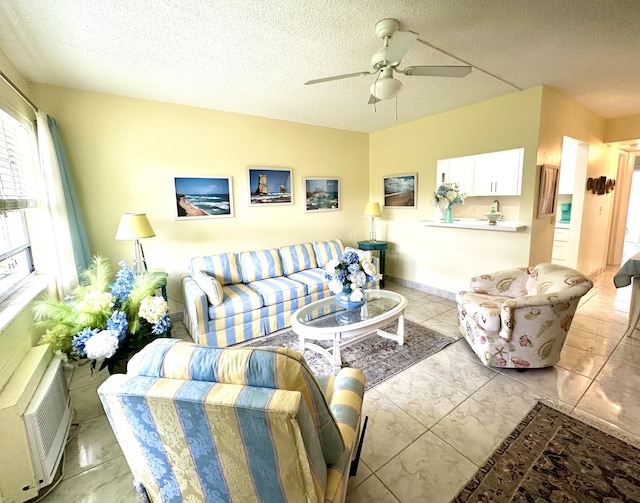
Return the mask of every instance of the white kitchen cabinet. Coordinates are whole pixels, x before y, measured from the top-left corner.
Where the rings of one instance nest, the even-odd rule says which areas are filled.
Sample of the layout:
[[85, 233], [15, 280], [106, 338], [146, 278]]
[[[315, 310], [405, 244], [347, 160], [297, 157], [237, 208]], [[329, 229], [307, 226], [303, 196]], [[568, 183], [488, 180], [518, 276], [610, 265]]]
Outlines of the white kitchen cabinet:
[[560, 228], [556, 227], [554, 234], [554, 238], [552, 252], [552, 262], [561, 265], [567, 265], [569, 250], [569, 242], [570, 228]]
[[524, 149], [514, 149], [509, 150], [475, 155], [474, 166], [473, 188], [471, 196], [497, 196], [520, 195], [521, 189], [523, 158]]
[[458, 183], [461, 191], [469, 195], [473, 188], [474, 156], [461, 157], [442, 160], [437, 160], [437, 177], [436, 188], [444, 183]]

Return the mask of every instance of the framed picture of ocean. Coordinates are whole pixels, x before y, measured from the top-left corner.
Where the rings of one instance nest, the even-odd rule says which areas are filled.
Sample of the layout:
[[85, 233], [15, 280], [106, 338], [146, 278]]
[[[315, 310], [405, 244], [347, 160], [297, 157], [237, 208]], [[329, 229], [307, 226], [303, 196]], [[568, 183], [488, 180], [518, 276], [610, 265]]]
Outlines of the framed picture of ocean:
[[174, 190], [175, 200], [174, 207], [176, 220], [187, 220], [208, 218], [233, 217], [233, 202], [232, 181], [231, 177], [215, 176], [195, 176], [191, 177], [174, 177]]
[[272, 168], [248, 167], [249, 191], [249, 206], [285, 205], [289, 205], [293, 204], [292, 180], [292, 171], [288, 169]]
[[330, 211], [340, 210], [340, 180], [336, 178], [304, 178], [303, 182], [305, 193], [305, 212]]
[[384, 202], [384, 207], [413, 208], [417, 208], [417, 203], [415, 195], [416, 191], [417, 173], [387, 176], [383, 180]]

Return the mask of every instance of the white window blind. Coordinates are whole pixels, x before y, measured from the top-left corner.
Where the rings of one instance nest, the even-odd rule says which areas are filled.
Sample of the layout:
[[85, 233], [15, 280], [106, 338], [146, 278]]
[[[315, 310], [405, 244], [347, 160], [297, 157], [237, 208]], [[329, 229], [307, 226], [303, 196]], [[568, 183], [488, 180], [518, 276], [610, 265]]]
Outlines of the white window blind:
[[31, 130], [0, 109], [0, 211], [6, 211], [22, 209], [37, 206], [37, 200], [35, 194], [35, 183], [32, 177], [34, 166], [37, 166], [35, 136]]

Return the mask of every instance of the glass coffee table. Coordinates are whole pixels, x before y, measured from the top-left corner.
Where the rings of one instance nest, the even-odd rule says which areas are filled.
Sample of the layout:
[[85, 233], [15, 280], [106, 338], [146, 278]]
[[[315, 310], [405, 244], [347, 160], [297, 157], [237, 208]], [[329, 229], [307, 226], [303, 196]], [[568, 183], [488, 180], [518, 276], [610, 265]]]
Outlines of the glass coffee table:
[[[407, 302], [403, 296], [395, 292], [375, 289], [365, 291], [367, 302], [361, 308], [353, 310], [345, 310], [336, 304], [333, 296], [311, 303], [294, 312], [291, 317], [291, 324], [292, 328], [299, 338], [300, 352], [307, 348], [316, 352], [325, 357], [332, 366], [333, 374], [337, 373], [342, 366], [341, 349], [373, 335], [379, 336], [396, 341], [400, 345], [404, 345], [404, 312]], [[397, 333], [395, 334], [382, 330], [386, 325], [398, 319]], [[326, 348], [307, 340], [318, 341], [331, 341], [330, 347]]]

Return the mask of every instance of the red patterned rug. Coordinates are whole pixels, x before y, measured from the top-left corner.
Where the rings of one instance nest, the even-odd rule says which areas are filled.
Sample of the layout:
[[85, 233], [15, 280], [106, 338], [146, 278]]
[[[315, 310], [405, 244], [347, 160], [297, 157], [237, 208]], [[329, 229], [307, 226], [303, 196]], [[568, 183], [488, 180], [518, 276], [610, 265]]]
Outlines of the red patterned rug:
[[542, 403], [538, 403], [512, 433], [494, 453], [451, 503], [489, 502], [496, 503], [506, 502], [531, 503], [545, 502], [580, 503], [599, 503], [640, 502], [640, 449], [622, 440]]

